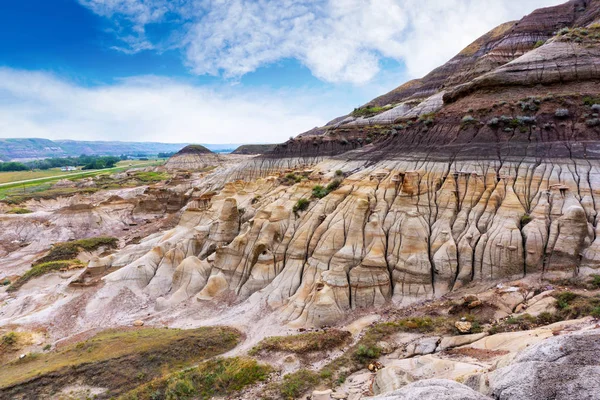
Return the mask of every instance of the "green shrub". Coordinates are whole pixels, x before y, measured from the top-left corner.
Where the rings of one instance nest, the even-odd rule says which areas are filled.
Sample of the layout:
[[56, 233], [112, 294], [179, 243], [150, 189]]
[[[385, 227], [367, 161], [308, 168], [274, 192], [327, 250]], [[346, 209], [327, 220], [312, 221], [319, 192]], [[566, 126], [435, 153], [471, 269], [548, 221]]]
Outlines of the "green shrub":
[[568, 307], [570, 302], [577, 298], [577, 295], [574, 293], [569, 291], [565, 291], [560, 293], [556, 295], [557, 303], [557, 307], [560, 309], [564, 309]]
[[15, 344], [16, 344], [18, 337], [16, 333], [14, 332], [8, 332], [8, 333], [2, 336], [2, 345], [7, 346], [12, 346]]
[[316, 198], [320, 199], [324, 197], [328, 194], [328, 191], [324, 187], [320, 185], [317, 185], [313, 187], [312, 192], [312, 196]]
[[336, 179], [329, 183], [326, 188], [327, 192], [329, 193], [337, 189], [338, 189], [341, 184], [341, 181]]
[[593, 287], [598, 288], [600, 288], [600, 275], [594, 274], [595, 275], [591, 275], [591, 279], [590, 283]]
[[305, 198], [302, 198], [298, 200], [294, 206], [293, 209], [294, 214], [296, 214], [301, 211], [305, 211], [308, 209], [310, 202], [309, 200]]
[[523, 227], [530, 223], [533, 219], [532, 218], [529, 214], [524, 214], [521, 218], [521, 227]]
[[381, 348], [375, 345], [371, 346], [359, 345], [355, 352], [353, 353], [353, 357], [358, 361], [363, 364], [365, 364], [378, 358], [381, 354]]
[[534, 49], [538, 48], [544, 45], [547, 42], [544, 40], [539, 40], [535, 43], [534, 48]]
[[344, 175], [342, 170], [339, 170], [339, 169], [335, 171], [335, 176], [340, 177], [342, 177]]

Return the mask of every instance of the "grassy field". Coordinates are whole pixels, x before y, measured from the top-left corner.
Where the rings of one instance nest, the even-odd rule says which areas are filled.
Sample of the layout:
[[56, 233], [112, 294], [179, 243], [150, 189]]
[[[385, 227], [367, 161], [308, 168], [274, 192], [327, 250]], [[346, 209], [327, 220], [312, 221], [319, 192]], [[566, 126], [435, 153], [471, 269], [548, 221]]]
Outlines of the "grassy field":
[[[63, 171], [59, 168], [54, 168], [47, 170], [21, 171], [9, 172], [0, 172], [0, 184], [23, 181], [27, 180], [45, 178], [49, 178], [66, 175], [67, 177], [72, 176], [81, 176], [82, 173], [91, 173], [94, 171], [83, 171], [79, 169], [76, 171], [71, 171], [67, 172]], [[137, 160], [127, 160], [118, 162], [115, 168], [132, 168], [149, 166], [162, 164], [165, 160], [161, 159], [154, 160], [149, 160], [145, 161]]]
[[233, 328], [223, 327], [204, 327], [191, 330], [165, 329], [152, 328], [105, 331], [86, 341], [71, 345], [65, 348], [43, 353], [29, 353], [25, 358], [12, 361], [0, 366], [0, 398], [50, 398], [44, 394], [56, 392], [59, 388], [78, 382], [109, 388], [109, 395], [117, 395], [169, 373], [174, 372], [233, 349], [240, 341], [242, 337], [241, 333]]
[[[46, 190], [50, 188], [52, 184], [61, 179], [76, 179], [95, 176], [103, 174], [110, 174], [125, 171], [132, 168], [137, 168], [161, 165], [166, 161], [163, 159], [146, 161], [130, 160], [119, 162], [116, 167], [107, 169], [97, 170], [82, 171], [64, 172], [59, 170], [39, 171], [5, 172], [0, 173], [0, 179], [4, 179], [5, 183], [0, 183], [0, 200], [4, 200], [12, 196]], [[34, 177], [37, 172], [51, 174], [45, 177]], [[81, 191], [80, 189], [69, 189], [74, 192]]]

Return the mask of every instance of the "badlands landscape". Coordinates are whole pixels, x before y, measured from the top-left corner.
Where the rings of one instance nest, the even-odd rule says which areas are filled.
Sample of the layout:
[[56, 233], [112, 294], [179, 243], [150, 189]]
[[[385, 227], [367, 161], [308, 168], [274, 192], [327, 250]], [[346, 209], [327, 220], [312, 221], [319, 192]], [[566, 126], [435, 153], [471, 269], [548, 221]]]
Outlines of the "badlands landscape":
[[243, 146], [232, 154], [215, 154], [198, 144], [185, 147], [163, 164], [73, 180], [61, 180], [43, 192], [5, 199], [0, 206], [0, 398], [5, 399], [388, 399], [600, 399], [600, 6], [600, 0], [573, 0], [498, 26], [422, 79], [411, 81], [328, 123], [275, 146]]

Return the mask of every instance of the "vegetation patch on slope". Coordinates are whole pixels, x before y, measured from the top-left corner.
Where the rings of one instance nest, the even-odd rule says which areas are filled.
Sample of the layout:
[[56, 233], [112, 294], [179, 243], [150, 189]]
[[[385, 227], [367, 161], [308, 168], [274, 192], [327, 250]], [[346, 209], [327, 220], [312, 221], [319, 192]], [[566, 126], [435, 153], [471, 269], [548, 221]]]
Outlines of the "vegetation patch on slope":
[[271, 399], [294, 399], [321, 385], [328, 387], [336, 386], [344, 382], [347, 376], [364, 368], [382, 355], [382, 350], [377, 344], [397, 332], [439, 333], [456, 333], [451, 321], [443, 317], [414, 317], [390, 322], [379, 323], [370, 327], [360, 339], [341, 356], [333, 360], [318, 371], [312, 371], [304, 369], [286, 375], [281, 382], [270, 384], [266, 390], [265, 397]]
[[71, 260], [76, 258], [82, 251], [93, 251], [98, 249], [101, 247], [112, 248], [116, 248], [118, 243], [118, 239], [114, 237], [95, 237], [91, 238], [83, 239], [68, 242], [58, 243], [53, 246], [47, 255], [37, 260], [34, 265], [55, 261]]
[[14, 291], [18, 289], [31, 279], [41, 276], [50, 272], [68, 269], [84, 267], [84, 264], [76, 258], [82, 251], [93, 251], [103, 247], [110, 249], [117, 247], [118, 239], [113, 237], [96, 237], [92, 238], [84, 239], [74, 241], [55, 244], [51, 249], [47, 255], [37, 260], [27, 272], [11, 284], [7, 291]]
[[120, 400], [193, 399], [210, 399], [216, 396], [231, 396], [248, 386], [267, 379], [272, 370], [270, 366], [259, 364], [255, 359], [237, 358], [220, 358], [204, 362], [198, 366], [154, 380], [122, 396]]
[[263, 352], [275, 352], [280, 351], [300, 354], [318, 351], [328, 351], [339, 347], [349, 342], [351, 338], [350, 332], [333, 329], [323, 331], [302, 333], [302, 334], [286, 336], [277, 336], [265, 338], [250, 351], [251, 356]]
[[228, 327], [205, 327], [193, 330], [161, 329], [148, 328], [144, 329], [114, 330], [105, 331], [88, 340], [68, 347], [62, 350], [49, 352], [44, 354], [29, 354], [24, 358], [3, 365], [0, 377], [0, 398], [11, 398], [22, 395], [28, 398], [38, 398], [50, 395], [68, 385], [78, 382], [87, 385], [107, 388], [106, 397], [118, 395], [166, 374], [189, 366], [195, 363], [231, 350], [238, 344], [242, 336], [239, 331]]
[[67, 269], [80, 268], [84, 267], [84, 265], [80, 260], [74, 259], [73, 260], [55, 261], [46, 262], [32, 266], [27, 272], [16, 280], [8, 287], [7, 291], [11, 292], [17, 290], [30, 280], [36, 277], [41, 276], [54, 271], [58, 271]]

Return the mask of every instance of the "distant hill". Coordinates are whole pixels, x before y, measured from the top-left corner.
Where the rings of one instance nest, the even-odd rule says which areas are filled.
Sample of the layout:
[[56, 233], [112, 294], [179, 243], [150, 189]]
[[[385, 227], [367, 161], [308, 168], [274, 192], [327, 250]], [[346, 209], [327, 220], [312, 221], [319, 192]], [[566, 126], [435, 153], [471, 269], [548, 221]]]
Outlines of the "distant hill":
[[139, 154], [150, 155], [155, 155], [161, 152], [176, 152], [187, 145], [186, 143], [175, 143], [131, 142], [105, 141], [94, 141], [53, 140], [33, 138], [31, 139], [0, 139], [0, 160], [5, 161], [21, 161], [44, 158], [78, 156], [83, 154], [88, 155], [120, 155], [124, 154], [134, 156]]
[[[65, 140], [53, 140], [37, 138], [13, 139], [0, 139], [0, 161], [26, 161], [36, 159], [85, 155], [120, 155], [124, 154], [132, 156], [141, 155], [156, 155], [160, 153], [176, 153], [190, 143], [129, 142], [111, 141], [87, 141]], [[219, 153], [230, 153], [241, 144], [206, 144], [205, 146], [211, 151]]]

